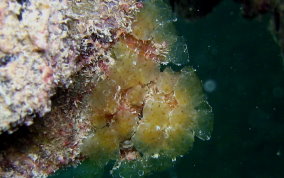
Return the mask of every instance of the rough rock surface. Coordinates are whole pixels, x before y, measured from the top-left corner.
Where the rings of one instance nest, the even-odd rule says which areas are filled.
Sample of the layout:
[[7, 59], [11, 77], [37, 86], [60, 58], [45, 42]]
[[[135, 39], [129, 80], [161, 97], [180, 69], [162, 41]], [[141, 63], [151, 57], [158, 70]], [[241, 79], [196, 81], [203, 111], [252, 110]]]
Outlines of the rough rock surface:
[[142, 5], [133, 0], [83, 0], [79, 1], [55, 0], [35, 0], [23, 1], [5, 0], [0, 2], [0, 107], [1, 111], [0, 120], [0, 132], [17, 128], [17, 124], [34, 125], [28, 126], [23, 126], [16, 132], [11, 135], [7, 132], [0, 135], [0, 177], [45, 177], [65, 165], [75, 164], [83, 158], [80, 154], [80, 146], [83, 139], [89, 134], [91, 127], [89, 121], [85, 119], [82, 105], [84, 99], [83, 95], [87, 94], [99, 78], [103, 78], [108, 66], [114, 64], [108, 50], [123, 32], [129, 32], [135, 14]]
[[0, 137], [1, 142], [0, 149], [0, 177], [46, 177], [61, 167], [70, 164], [75, 164], [82, 158], [79, 154], [80, 150], [79, 146], [90, 130], [89, 122], [82, 117], [79, 109], [76, 103], [80, 100], [74, 97], [80, 95], [77, 93], [71, 93], [64, 90], [58, 93], [56, 97], [56, 102], [53, 102], [52, 107], [52, 111], [44, 116], [43, 118], [36, 118], [33, 125], [28, 127], [24, 126], [16, 132], [12, 134], [3, 133]]
[[32, 118], [36, 115], [42, 116], [51, 110], [50, 96], [54, 95], [56, 86], [67, 87], [72, 83], [71, 76], [82, 69], [83, 67], [92, 65], [91, 70], [98, 74], [102, 73], [99, 66], [103, 63], [111, 63], [107, 51], [111, 44], [119, 37], [122, 32], [130, 30], [130, 23], [137, 8], [136, 4], [134, 0], [25, 0], [0, 0], [0, 108], [1, 112], [0, 119], [0, 132], [7, 131], [11, 132], [21, 124], [30, 125], [34, 122]]

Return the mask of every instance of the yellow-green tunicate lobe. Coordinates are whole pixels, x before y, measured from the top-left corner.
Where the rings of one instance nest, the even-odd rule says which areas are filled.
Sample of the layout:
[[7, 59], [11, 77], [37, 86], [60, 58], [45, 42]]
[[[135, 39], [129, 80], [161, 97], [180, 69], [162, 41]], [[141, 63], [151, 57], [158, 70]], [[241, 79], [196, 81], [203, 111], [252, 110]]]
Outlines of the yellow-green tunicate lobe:
[[[83, 154], [92, 158], [98, 167], [102, 167], [112, 160], [116, 161], [111, 173], [115, 176], [140, 176], [147, 175], [154, 171], [162, 170], [169, 167], [176, 158], [186, 154], [193, 144], [195, 136], [203, 140], [209, 140], [212, 129], [212, 110], [207, 102], [202, 90], [201, 83], [192, 67], [186, 67], [179, 72], [175, 72], [168, 68], [160, 72], [160, 64], [164, 62], [172, 62], [178, 64], [179, 61], [187, 61], [187, 53], [184, 49], [184, 42], [179, 42], [181, 38], [176, 36], [173, 24], [174, 19], [168, 7], [160, 1], [151, 0], [144, 3], [144, 8], [138, 13], [130, 34], [126, 34], [113, 46], [111, 50], [115, 63], [109, 70], [106, 79], [99, 81], [88, 100], [91, 108], [88, 116], [93, 124], [94, 134], [86, 139], [82, 149]], [[176, 55], [182, 50], [183, 54]]]

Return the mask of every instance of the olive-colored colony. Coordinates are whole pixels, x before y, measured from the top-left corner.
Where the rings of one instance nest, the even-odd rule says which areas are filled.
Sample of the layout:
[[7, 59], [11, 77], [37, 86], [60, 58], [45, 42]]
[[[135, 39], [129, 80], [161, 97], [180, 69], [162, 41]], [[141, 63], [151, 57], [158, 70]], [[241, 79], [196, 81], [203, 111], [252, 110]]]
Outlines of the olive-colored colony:
[[160, 72], [160, 63], [172, 62], [171, 53], [174, 53], [173, 46], [178, 43], [172, 23], [173, 19], [169, 11], [166, 6], [157, 1], [148, 1], [145, 6], [137, 16], [137, 20], [134, 24], [132, 33], [123, 35], [119, 42], [115, 44], [111, 51], [116, 62], [113, 66], [106, 70], [107, 78], [103, 80], [99, 81], [89, 100], [90, 104], [90, 112], [89, 116], [93, 124], [94, 134], [86, 140], [82, 148], [83, 153], [91, 157], [99, 166], [103, 166], [110, 160], [117, 160], [115, 165], [111, 172], [114, 174], [125, 175], [144, 175], [149, 173], [154, 170], [159, 170], [167, 167], [178, 157], [185, 154], [193, 144], [195, 135], [204, 140], [209, 139], [212, 128], [212, 115], [211, 108], [207, 103], [202, 92], [201, 84], [193, 69], [188, 66], [179, 72], [175, 72], [168, 68]]

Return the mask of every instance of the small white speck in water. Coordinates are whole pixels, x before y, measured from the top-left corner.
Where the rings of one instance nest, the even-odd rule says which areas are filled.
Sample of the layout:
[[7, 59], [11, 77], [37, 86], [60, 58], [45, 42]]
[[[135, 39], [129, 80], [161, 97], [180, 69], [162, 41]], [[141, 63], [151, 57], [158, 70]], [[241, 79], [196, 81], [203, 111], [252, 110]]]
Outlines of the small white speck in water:
[[144, 175], [144, 171], [140, 170], [139, 169], [138, 174], [139, 176], [143, 176]]
[[204, 85], [204, 89], [205, 91], [210, 93], [214, 91], [215, 91], [216, 87], [217, 87], [216, 82], [214, 80], [208, 79], [210, 80], [205, 81]]

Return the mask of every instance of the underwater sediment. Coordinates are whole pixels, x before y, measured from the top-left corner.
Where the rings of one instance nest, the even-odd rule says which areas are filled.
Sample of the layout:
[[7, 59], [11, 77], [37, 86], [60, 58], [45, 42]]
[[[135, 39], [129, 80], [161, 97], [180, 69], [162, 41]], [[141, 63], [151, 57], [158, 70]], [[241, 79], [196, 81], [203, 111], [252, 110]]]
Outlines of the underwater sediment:
[[[201, 83], [192, 68], [188, 66], [177, 72], [172, 70], [171, 66], [181, 66], [188, 65], [188, 51], [182, 37], [176, 36], [173, 22], [177, 20], [172, 14], [170, 8], [161, 1], [151, 0], [143, 3], [132, 1], [89, 1], [64, 1], [66, 10], [58, 10], [65, 16], [70, 18], [60, 21], [58, 25], [64, 29], [66, 37], [54, 37], [54, 43], [49, 43], [53, 32], [48, 29], [48, 47], [38, 50], [31, 50], [30, 55], [41, 54], [46, 65], [52, 69], [49, 79], [52, 84], [50, 88], [42, 87], [50, 93], [46, 98], [47, 102], [54, 93], [55, 86], [65, 86], [58, 89], [53, 97], [50, 112], [41, 117], [34, 116], [34, 124], [28, 127], [22, 128], [11, 135], [5, 133], [0, 136], [3, 143], [0, 148], [0, 176], [5, 177], [34, 177], [50, 175], [63, 166], [79, 163], [86, 158], [90, 158], [99, 172], [111, 160], [116, 162], [111, 171], [112, 175], [141, 176], [170, 167], [177, 158], [187, 153], [192, 146], [195, 137], [205, 140], [209, 140], [213, 124], [212, 111], [203, 93]], [[43, 2], [23, 2], [24, 7], [29, 7], [30, 3], [34, 3], [40, 7], [47, 8], [51, 6], [43, 6]], [[12, 60], [1, 67], [8, 70], [10, 65], [18, 64]], [[56, 50], [56, 44], [62, 42], [57, 38], [62, 39], [63, 47]], [[7, 86], [13, 85], [13, 80], [8, 82]], [[18, 61], [17, 55], [23, 55], [16, 53], [15, 61]], [[34, 39], [29, 36], [25, 40]], [[33, 45], [38, 43], [27, 42]], [[54, 48], [54, 53], [49, 51]], [[5, 60], [10, 52], [7, 52]], [[23, 10], [27, 13], [32, 11]], [[21, 92], [26, 93], [24, 88]]]

